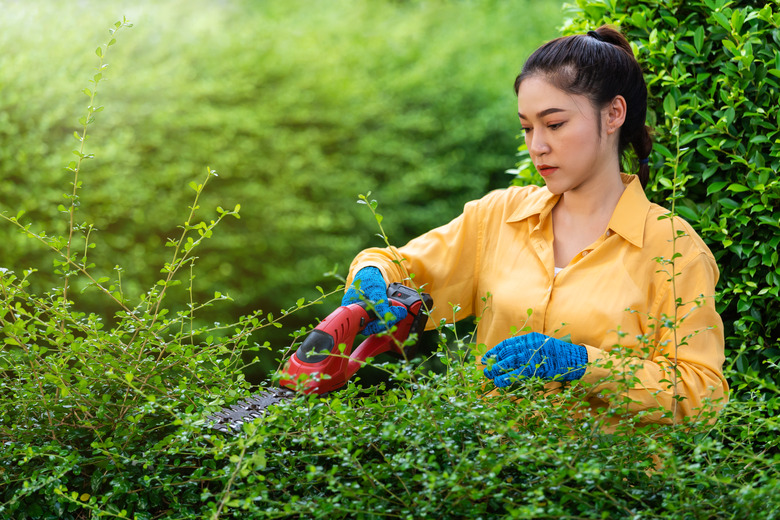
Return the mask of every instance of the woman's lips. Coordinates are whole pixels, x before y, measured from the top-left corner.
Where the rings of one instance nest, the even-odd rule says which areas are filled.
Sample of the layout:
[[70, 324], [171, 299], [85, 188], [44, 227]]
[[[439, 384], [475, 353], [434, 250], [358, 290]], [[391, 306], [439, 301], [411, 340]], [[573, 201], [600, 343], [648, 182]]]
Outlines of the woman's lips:
[[540, 174], [541, 176], [545, 177], [550, 175], [555, 172], [559, 168], [544, 164], [542, 165], [537, 166], [537, 170]]

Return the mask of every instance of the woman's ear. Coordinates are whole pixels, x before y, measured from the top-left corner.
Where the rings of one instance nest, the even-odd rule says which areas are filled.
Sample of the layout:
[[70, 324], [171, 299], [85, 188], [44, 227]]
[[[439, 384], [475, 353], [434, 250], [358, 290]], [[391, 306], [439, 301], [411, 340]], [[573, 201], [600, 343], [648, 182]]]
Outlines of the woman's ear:
[[608, 135], [614, 133], [622, 126], [625, 121], [627, 108], [626, 102], [624, 96], [618, 95], [609, 103], [605, 109], [605, 114], [606, 118], [604, 126]]

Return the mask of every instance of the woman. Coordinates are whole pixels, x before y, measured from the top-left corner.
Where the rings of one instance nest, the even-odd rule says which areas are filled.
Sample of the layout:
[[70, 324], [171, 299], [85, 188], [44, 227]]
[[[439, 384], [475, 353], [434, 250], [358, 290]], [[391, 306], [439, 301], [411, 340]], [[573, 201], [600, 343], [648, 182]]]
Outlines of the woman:
[[[719, 272], [709, 248], [686, 222], [647, 200], [643, 190], [649, 177], [650, 133], [645, 125], [647, 91], [642, 72], [625, 37], [607, 25], [585, 35], [562, 37], [545, 44], [531, 55], [515, 82], [519, 114], [529, 153], [546, 186], [513, 187], [496, 191], [466, 205], [463, 213], [450, 223], [418, 237], [402, 248], [366, 249], [353, 261], [344, 305], [364, 296], [376, 302], [384, 298], [387, 282], [412, 282], [431, 294], [437, 305], [430, 323], [452, 318], [452, 303], [458, 307], [455, 319], [481, 314], [476, 340], [491, 349], [483, 356], [486, 377], [502, 388], [527, 375], [558, 381], [582, 380], [588, 390], [587, 400], [594, 411], [620, 404], [630, 414], [642, 412], [640, 421], [667, 423], [698, 415], [709, 402], [722, 406], [727, 398], [727, 385], [723, 376], [724, 344], [722, 324], [713, 300]], [[639, 159], [637, 175], [621, 174], [621, 158], [630, 146]], [[628, 387], [617, 384], [615, 374], [632, 374]], [[378, 331], [385, 325], [375, 322], [367, 333]], [[377, 311], [401, 313], [382, 304]]]

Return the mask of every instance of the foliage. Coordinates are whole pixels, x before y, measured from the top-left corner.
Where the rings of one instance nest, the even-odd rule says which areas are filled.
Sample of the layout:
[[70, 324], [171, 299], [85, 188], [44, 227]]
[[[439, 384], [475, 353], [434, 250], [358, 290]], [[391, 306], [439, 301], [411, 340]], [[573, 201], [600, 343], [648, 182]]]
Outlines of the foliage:
[[[714, 426], [703, 422], [659, 430], [639, 428], [629, 422], [610, 435], [588, 420], [573, 418], [566, 400], [577, 401], [580, 389], [575, 385], [561, 395], [541, 396], [541, 382], [531, 379], [514, 386], [509, 396], [486, 398], [483, 377], [475, 367], [471, 346], [449, 329], [434, 357], [447, 368], [443, 373], [429, 372], [419, 358], [409, 363], [378, 363], [376, 368], [389, 372], [393, 387], [360, 388], [358, 379], [330, 397], [299, 397], [271, 408], [265, 417], [231, 438], [208, 430], [202, 416], [245, 393], [245, 384], [229, 382], [233, 371], [229, 351], [258, 319], [244, 319], [232, 338], [208, 339], [213, 330], [188, 331], [186, 315], [171, 319], [139, 313], [120, 330], [104, 330], [95, 326], [94, 317], [59, 311], [23, 294], [23, 282], [6, 273], [3, 280], [4, 295], [18, 303], [13, 323], [5, 316], [4, 327], [17, 327], [16, 339], [27, 348], [12, 349], [13, 373], [1, 380], [0, 515], [17, 519], [82, 518], [188, 519], [209, 518], [616, 518], [778, 518], [780, 510], [777, 420], [768, 418], [760, 400], [732, 403]], [[664, 466], [654, 471], [653, 456], [661, 454]], [[50, 312], [21, 313], [27, 305]]]
[[[357, 398], [353, 388], [332, 399], [297, 402], [276, 412], [247, 431], [247, 440], [235, 450], [231, 472], [235, 489], [221, 499], [239, 516], [261, 517], [286, 516], [309, 518], [617, 518], [736, 518], [756, 515], [777, 516], [779, 503], [775, 493], [778, 475], [770, 457], [756, 457], [741, 439], [732, 439], [730, 427], [754, 414], [749, 409], [732, 409], [717, 429], [684, 430], [605, 435], [586, 421], [572, 421], [569, 410], [560, 406], [559, 398], [530, 400], [486, 399], [481, 390], [482, 374], [471, 368], [474, 359], [455, 359], [446, 375], [425, 375], [401, 368], [388, 367], [403, 384], [380, 395]], [[671, 452], [664, 461], [668, 466], [656, 474], [651, 471], [654, 452]], [[538, 391], [538, 381], [516, 387], [517, 397]], [[758, 429], [776, 430], [774, 423], [758, 422]]]
[[[241, 220], [225, 222], [219, 234], [200, 248], [197, 263], [205, 274], [192, 282], [196, 299], [207, 298], [216, 289], [234, 298], [235, 307], [212, 309], [212, 319], [226, 322], [255, 308], [279, 309], [302, 294], [313, 298], [327, 271], [342, 275], [355, 252], [376, 242], [375, 231], [353, 204], [357, 195], [370, 190], [387, 202], [388, 232], [398, 243], [455, 216], [466, 202], [505, 182], [504, 165], [510, 161], [516, 129], [511, 84], [523, 57], [535, 43], [553, 34], [560, 15], [558, 0], [505, 2], [409, 2], [337, 0], [316, 5], [298, 0], [279, 2], [182, 0], [134, 2], [118, 14], [114, 2], [6, 1], [0, 21], [0, 132], [2, 136], [0, 210], [14, 214], [24, 209], [23, 220], [52, 233], [64, 233], [63, 219], [56, 209], [62, 203], [63, 155], [69, 153], [82, 84], [95, 28], [121, 14], [135, 21], [135, 36], [112, 52], [113, 78], [103, 85], [101, 103], [111, 109], [96, 115], [99, 123], [86, 147], [92, 158], [80, 202], [85, 219], [93, 224], [92, 241], [100, 245], [90, 254], [101, 276], [110, 276], [120, 264], [126, 294], [138, 298], [157, 278], [147, 267], [167, 261], [165, 242], [179, 234], [175, 224], [188, 201], [184, 186], [207, 164], [220, 174], [203, 198], [204, 218], [215, 218], [215, 206], [242, 203]], [[39, 275], [30, 281], [37, 293], [56, 282], [46, 250], [34, 248], [11, 228], [3, 227], [0, 265], [38, 268]], [[80, 299], [82, 308], [101, 314], [105, 308], [99, 296], [87, 291]], [[314, 312], [305, 311], [291, 321], [296, 329], [312, 319]], [[290, 343], [285, 331], [267, 335], [276, 346]]]
[[[255, 310], [225, 324], [210, 322], [216, 306], [229, 304], [228, 296], [212, 292], [204, 296], [194, 287], [199, 273], [215, 274], [202, 259], [205, 251], [245, 210], [216, 208], [207, 191], [217, 184], [209, 167], [202, 181], [191, 182], [186, 219], [174, 218], [157, 274], [142, 293], [126, 289], [123, 269], [106, 269], [95, 259], [111, 238], [95, 245], [88, 190], [82, 192], [81, 180], [101, 163], [81, 147], [111, 110], [99, 112], [95, 101], [109, 52], [113, 61], [128, 39], [115, 46], [117, 22], [107, 43], [98, 49], [99, 66], [89, 86], [89, 106], [76, 135], [77, 158], [68, 170], [72, 185], [64, 198], [58, 197], [65, 224], [45, 232], [10, 213], [4, 213], [4, 226], [54, 259], [53, 283], [44, 291], [35, 290], [47, 276], [32, 269], [0, 269], [0, 324], [3, 341], [0, 365], [0, 517], [19, 519], [134, 518], [138, 520], [220, 518], [727, 518], [780, 518], [778, 423], [769, 411], [777, 400], [777, 386], [754, 378], [754, 391], [729, 404], [713, 424], [710, 410], [697, 422], [651, 430], [626, 418], [612, 434], [575, 413], [584, 388], [577, 382], [557, 394], [541, 395], [540, 381], [528, 378], [501, 396], [486, 395], [485, 381], [474, 362], [476, 346], [456, 327], [441, 327], [431, 338], [438, 344], [433, 354], [404, 362], [373, 361], [375, 369], [387, 373], [390, 384], [364, 388], [358, 378], [327, 398], [301, 397], [271, 408], [266, 416], [234, 437], [210, 431], [203, 417], [248, 394], [240, 351], [259, 352], [270, 347], [253, 340], [290, 315], [329, 297], [321, 288], [312, 299], [301, 298], [276, 316]], [[121, 68], [112, 66], [110, 73], [115, 79]], [[626, 384], [618, 372], [615, 384]], [[306, 330], [295, 331], [294, 342]]]
[[[780, 358], [780, 316], [776, 311], [780, 288], [780, 179], [780, 130], [777, 125], [780, 108], [780, 1], [713, 0], [675, 1], [644, 0], [577, 0], [573, 19], [565, 26], [564, 33], [581, 33], [605, 23], [615, 25], [627, 35], [644, 70], [650, 93], [649, 120], [656, 133], [651, 165], [654, 172], [649, 191], [653, 200], [665, 206], [674, 188], [681, 196], [676, 202], [676, 212], [689, 221], [712, 249], [721, 271], [717, 305], [724, 321], [730, 377], [738, 394], [754, 386], [756, 376], [776, 386], [776, 364]], [[533, 180], [527, 160], [518, 165], [522, 179]], [[673, 187], [671, 164], [679, 165], [678, 183]]]

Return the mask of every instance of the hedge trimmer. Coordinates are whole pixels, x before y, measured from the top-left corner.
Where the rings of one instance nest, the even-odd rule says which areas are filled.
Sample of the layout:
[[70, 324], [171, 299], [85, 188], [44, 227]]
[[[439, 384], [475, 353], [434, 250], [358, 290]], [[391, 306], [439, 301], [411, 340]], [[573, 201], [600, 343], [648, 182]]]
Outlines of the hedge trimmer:
[[405, 346], [406, 340], [410, 334], [421, 332], [427, 319], [426, 312], [433, 306], [431, 296], [394, 282], [388, 287], [387, 296], [391, 305], [406, 307], [408, 315], [395, 325], [393, 333], [382, 333], [369, 336], [353, 351], [352, 346], [359, 332], [368, 324], [378, 318], [370, 305], [364, 302], [341, 306], [334, 311], [306, 336], [303, 342], [284, 367], [279, 384], [282, 388], [273, 388], [258, 393], [207, 418], [213, 428], [223, 432], [240, 431], [242, 423], [262, 417], [267, 408], [281, 401], [293, 398], [297, 393], [322, 395], [341, 388], [368, 359], [386, 352], [391, 352], [408, 359], [412, 357], [417, 346], [416, 342]]

